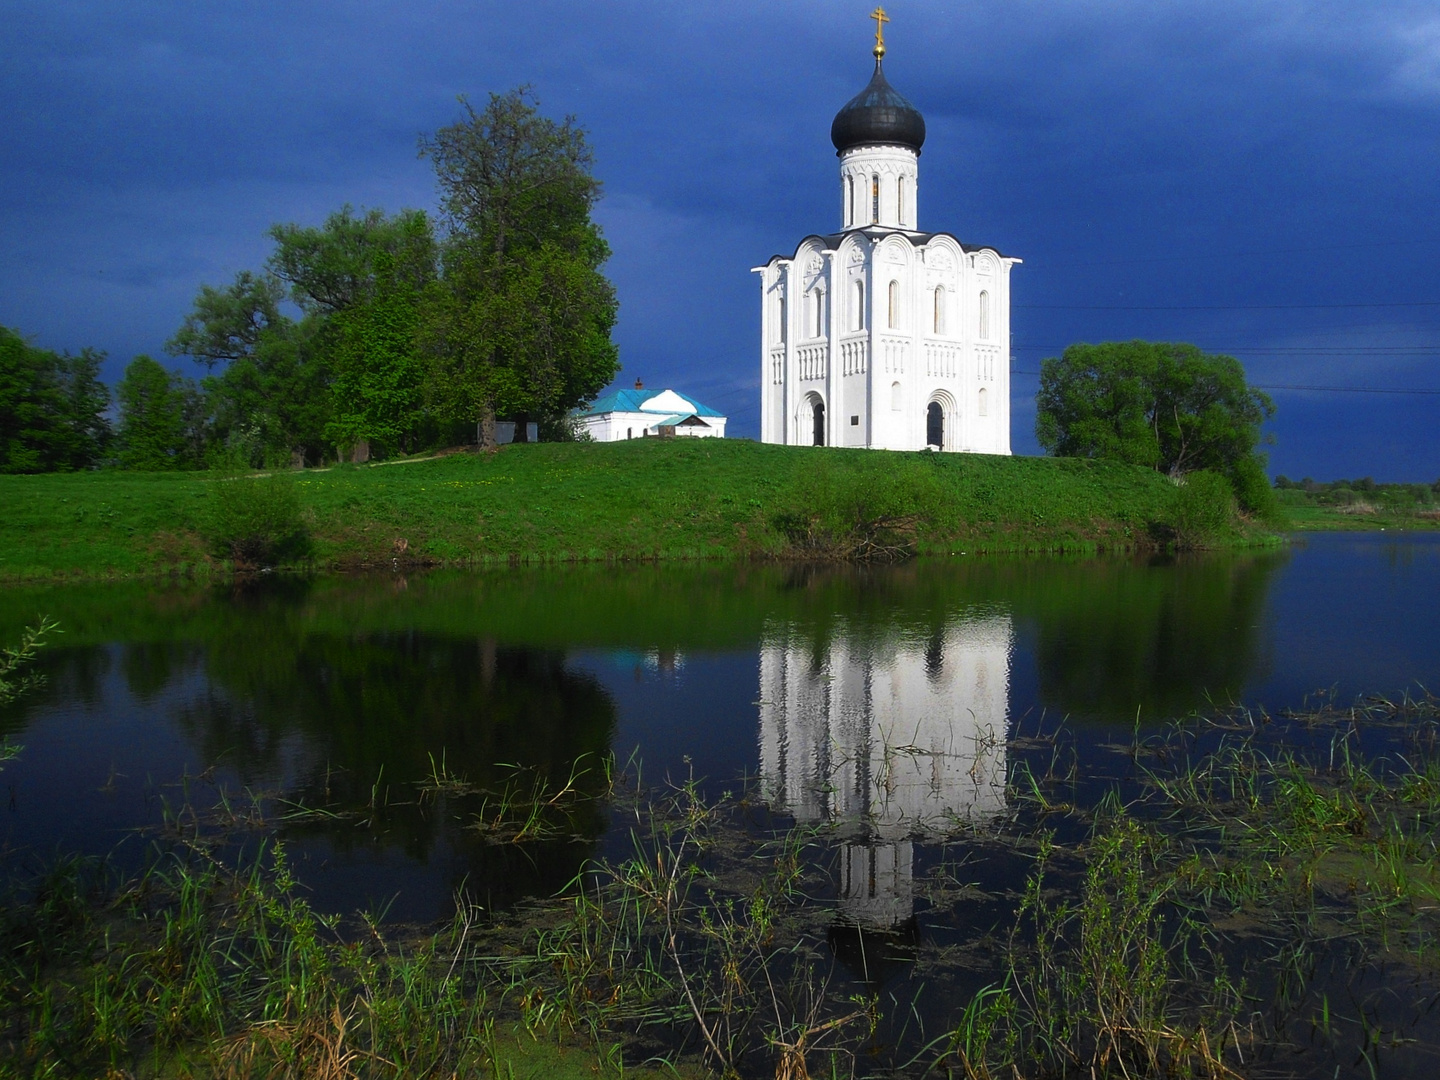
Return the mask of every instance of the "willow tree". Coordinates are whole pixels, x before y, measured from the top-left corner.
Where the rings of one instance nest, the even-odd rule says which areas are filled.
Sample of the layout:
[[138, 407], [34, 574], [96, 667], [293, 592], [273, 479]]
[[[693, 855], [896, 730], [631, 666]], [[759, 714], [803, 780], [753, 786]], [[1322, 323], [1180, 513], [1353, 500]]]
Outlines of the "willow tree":
[[377, 208], [357, 215], [348, 204], [317, 228], [278, 224], [269, 231], [277, 246], [268, 263], [272, 272], [291, 286], [291, 300], [318, 319], [317, 347], [324, 353], [331, 376], [329, 419], [324, 430], [327, 438], [359, 460], [368, 460], [371, 441], [413, 451], [423, 423], [423, 366], [418, 349], [423, 300], [437, 273], [435, 243], [430, 221], [423, 211], [405, 210], [390, 218]]
[[559, 122], [543, 116], [528, 87], [492, 96], [479, 113], [462, 97], [462, 118], [421, 141], [420, 151], [436, 168], [445, 230], [441, 277], [432, 291], [424, 337], [430, 364], [429, 397], [432, 408], [445, 418], [477, 422], [482, 447], [493, 447], [496, 415], [513, 416], [521, 439], [528, 419], [553, 419], [591, 398], [613, 379], [619, 368], [617, 351], [609, 337], [618, 311], [613, 287], [600, 271], [610, 251], [590, 213], [602, 193], [584, 131], [571, 116]]
[[1274, 415], [1275, 407], [1269, 396], [1248, 384], [1241, 363], [1231, 356], [1207, 354], [1192, 344], [1135, 341], [1069, 345], [1061, 357], [1042, 361], [1035, 432], [1040, 445], [1052, 455], [1117, 459], [1159, 470], [1176, 479], [1204, 469], [1226, 476], [1246, 509], [1267, 511], [1272, 497], [1264, 471], [1266, 456], [1259, 451], [1262, 424]]
[[213, 372], [201, 381], [213, 416], [213, 437], [230, 452], [253, 466], [289, 459], [295, 466], [323, 457], [327, 444], [324, 432], [329, 418], [329, 373], [323, 353], [315, 347], [318, 322], [312, 315], [296, 321], [280, 310], [287, 293], [286, 284], [272, 273], [241, 271], [230, 286], [219, 288], [203, 285], [181, 327], [164, 347], [171, 356], [189, 356]]

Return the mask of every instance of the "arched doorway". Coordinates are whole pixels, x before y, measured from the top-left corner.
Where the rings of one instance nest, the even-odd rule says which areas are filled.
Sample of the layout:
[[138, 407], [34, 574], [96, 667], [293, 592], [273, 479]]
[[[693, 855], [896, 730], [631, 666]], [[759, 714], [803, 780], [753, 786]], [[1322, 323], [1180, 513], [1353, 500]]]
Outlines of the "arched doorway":
[[927, 445], [943, 449], [944, 445], [944, 411], [941, 404], [937, 401], [932, 401], [927, 405], [926, 424], [926, 441]]
[[817, 399], [813, 403], [813, 446], [825, 446], [825, 407], [823, 402]]

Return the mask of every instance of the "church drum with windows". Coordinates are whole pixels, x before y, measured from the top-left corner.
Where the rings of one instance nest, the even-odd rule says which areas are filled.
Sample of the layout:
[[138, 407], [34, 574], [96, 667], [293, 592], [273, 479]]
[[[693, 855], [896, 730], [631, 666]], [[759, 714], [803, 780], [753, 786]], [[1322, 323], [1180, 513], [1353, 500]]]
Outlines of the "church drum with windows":
[[918, 161], [925, 138], [924, 117], [885, 79], [883, 36], [877, 29], [874, 74], [868, 86], [837, 113], [830, 133], [840, 161], [841, 230], [804, 238], [792, 256], [777, 255], [756, 270], [762, 286], [762, 381], [761, 440], [773, 443], [1010, 454], [1010, 270], [1020, 260], [983, 245], [963, 244], [951, 233], [918, 230]]

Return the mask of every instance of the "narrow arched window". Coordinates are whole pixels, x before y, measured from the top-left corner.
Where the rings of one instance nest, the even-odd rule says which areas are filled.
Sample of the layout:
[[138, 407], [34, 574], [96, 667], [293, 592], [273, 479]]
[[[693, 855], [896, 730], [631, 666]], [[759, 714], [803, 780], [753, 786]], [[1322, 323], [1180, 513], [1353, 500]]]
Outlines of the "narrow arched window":
[[988, 392], [985, 388], [981, 388], [978, 392], [978, 415], [982, 417], [988, 416]]
[[872, 206], [872, 224], [877, 224], [880, 219], [880, 178], [878, 173], [872, 175], [872, 188], [871, 192]]
[[990, 299], [988, 291], [982, 291], [979, 295], [978, 320], [978, 334], [981, 339], [988, 339], [990, 335]]
[[942, 285], [935, 287], [933, 301], [933, 332], [937, 335], [945, 334], [945, 316], [946, 294], [946, 288]]
[[898, 281], [893, 280], [889, 283], [888, 296], [888, 325], [892, 330], [899, 327], [899, 285]]
[[813, 301], [812, 306], [812, 314], [813, 320], [811, 328], [811, 336], [816, 338], [824, 336], [825, 332], [824, 320], [825, 308], [825, 291], [816, 287], [812, 292]]
[[785, 295], [783, 291], [778, 294], [778, 340], [782, 345], [788, 341], [788, 307]]
[[892, 383], [891, 392], [891, 407], [892, 411], [902, 411], [903, 403], [902, 388], [900, 383], [897, 381]]
[[857, 280], [854, 284], [854, 309], [851, 322], [853, 330], [863, 330], [865, 326], [865, 289], [864, 282]]
[[897, 200], [897, 219], [900, 225], [904, 226], [906, 222], [906, 190], [905, 177], [902, 175], [897, 178], [896, 194]]
[[854, 186], [853, 177], [846, 176], [842, 196], [844, 205], [843, 209], [845, 224], [849, 225], [853, 223]]

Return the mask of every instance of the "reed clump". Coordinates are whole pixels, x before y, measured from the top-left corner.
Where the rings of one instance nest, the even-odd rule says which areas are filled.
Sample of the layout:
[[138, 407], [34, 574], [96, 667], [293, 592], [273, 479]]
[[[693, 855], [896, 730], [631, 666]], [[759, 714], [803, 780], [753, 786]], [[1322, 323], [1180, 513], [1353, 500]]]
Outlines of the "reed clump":
[[[1385, 1073], [1385, 1058], [1425, 1043], [1400, 1031], [1408, 1005], [1390, 999], [1387, 985], [1399, 977], [1425, 995], [1440, 986], [1440, 802], [1440, 702], [1427, 695], [1395, 702], [1376, 699], [1341, 708], [1330, 705], [1278, 719], [1240, 709], [1179, 724], [1123, 749], [1134, 768], [1090, 806], [1063, 797], [1076, 781], [1073, 770], [1018, 768], [1010, 793], [1017, 811], [1004, 842], [1025, 845], [1037, 865], [1021, 893], [1003, 964], [1004, 976], [969, 1000], [951, 1034], [943, 1064], [971, 1080], [1060, 1075], [1233, 1077], [1247, 1074], [1247, 1063], [1281, 1048], [1313, 1059], [1298, 1075], [1341, 1075], [1358, 1065], [1374, 1076]], [[1084, 823], [1085, 835], [1060, 842], [1056, 830]], [[1378, 988], [1364, 990], [1366, 972], [1385, 971]], [[1361, 751], [1386, 736], [1390, 752]]]
[[238, 869], [227, 869], [202, 847], [187, 845], [169, 851], [137, 880], [110, 881], [100, 865], [71, 860], [57, 867], [26, 896], [6, 903], [3, 927], [3, 1058], [8, 1075], [399, 1077], [484, 1065], [489, 1008], [467, 953], [474, 918], [468, 911], [440, 934], [394, 941], [374, 922], [363, 922], [363, 933], [341, 936], [337, 919], [320, 915], [299, 895], [282, 845], [276, 844]]
[[722, 1076], [759, 1075], [805, 1080], [819, 1063], [849, 1072], [855, 1062], [853, 1034], [873, 1029], [875, 1002], [831, 993], [832, 961], [819, 945], [826, 909], [810, 899], [805, 879], [816, 875], [806, 848], [819, 841], [812, 830], [756, 828], [754, 805], [727, 794], [707, 801], [693, 777], [680, 786], [633, 801], [629, 813], [632, 854], [616, 862], [596, 861], [576, 883], [566, 915], [534, 936], [531, 954], [499, 967], [528, 1027], [620, 1033], [657, 1053], [698, 1055]]
[[1006, 978], [1002, 985], [988, 987], [970, 1001], [950, 1037], [946, 1060], [971, 1080], [1003, 1076], [1200, 1076], [1223, 1079], [1239, 1075], [1226, 1063], [1226, 1043], [1239, 1037], [1237, 1023], [1243, 1015], [1241, 989], [1232, 984], [1206, 922], [1177, 904], [1175, 876], [1164, 868], [1169, 844], [1110, 803], [1087, 843], [1079, 888], [1056, 887], [1046, 870], [1056, 852], [1049, 836], [1042, 837], [1036, 856], [1038, 867], [1027, 881], [1009, 938]]
[[796, 478], [772, 515], [772, 526], [784, 540], [786, 557], [815, 560], [867, 562], [897, 561], [915, 555], [917, 539], [922, 527], [933, 527], [948, 504], [935, 470], [923, 461], [887, 462], [892, 467], [882, 475], [874, 470], [835, 469], [828, 458], [822, 458]]
[[1233, 488], [1226, 477], [1217, 473], [1201, 470], [1179, 479], [1170, 516], [1174, 546], [1181, 550], [1192, 550], [1218, 546], [1234, 537], [1238, 522], [1238, 507]]

